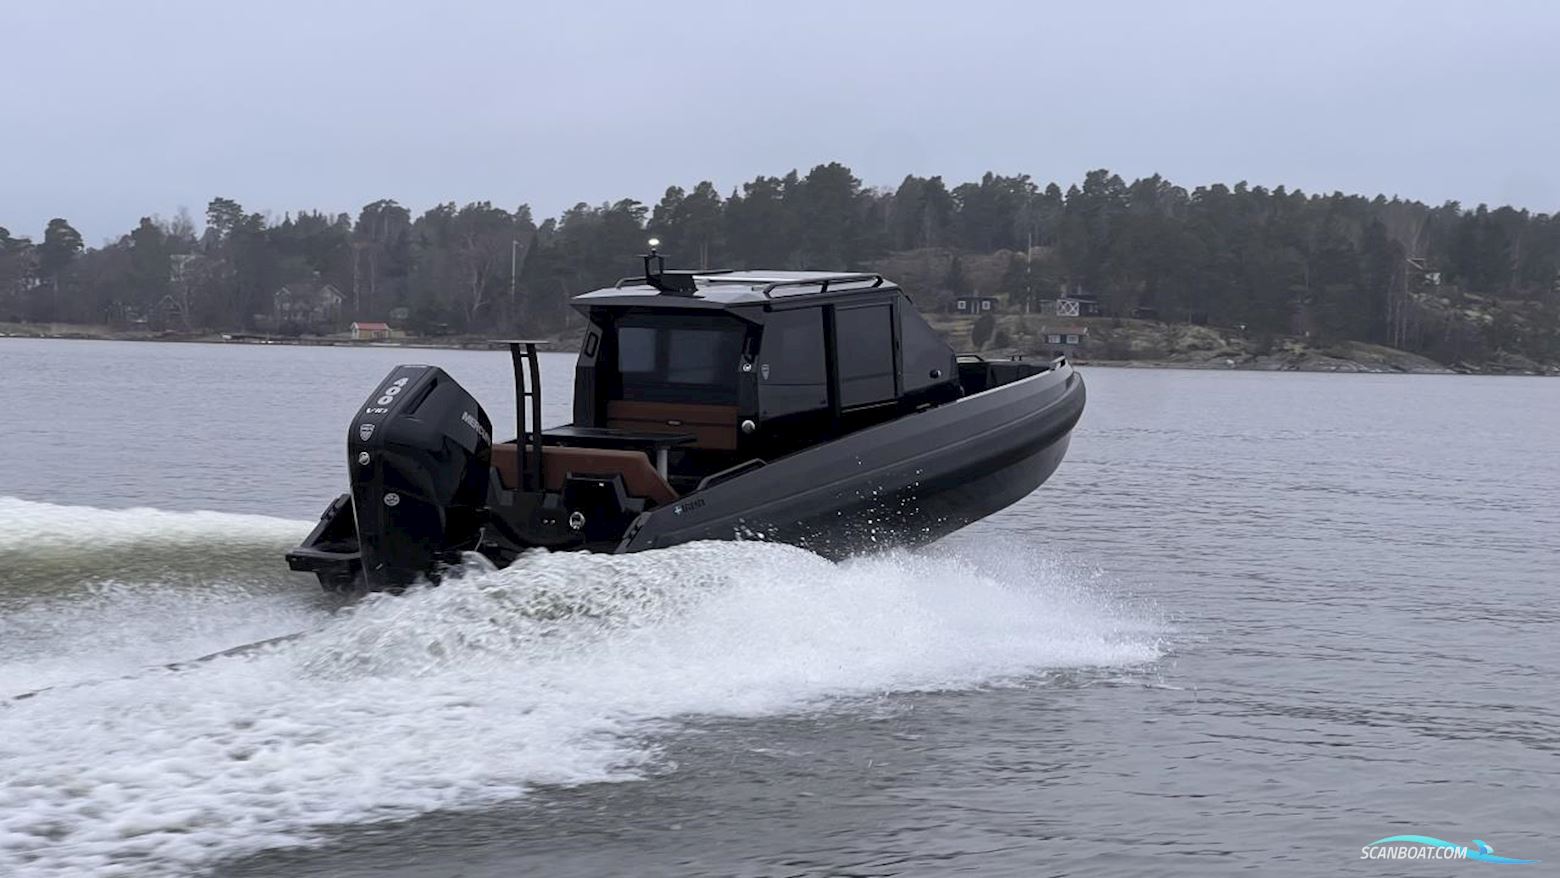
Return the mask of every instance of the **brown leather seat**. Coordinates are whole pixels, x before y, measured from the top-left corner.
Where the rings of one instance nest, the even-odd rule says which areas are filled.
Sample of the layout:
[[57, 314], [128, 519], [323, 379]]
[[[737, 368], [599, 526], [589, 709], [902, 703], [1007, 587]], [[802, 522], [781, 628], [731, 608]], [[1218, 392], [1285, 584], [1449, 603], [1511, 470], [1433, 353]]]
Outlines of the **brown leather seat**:
[[[553, 491], [561, 490], [567, 475], [621, 475], [629, 495], [645, 498], [658, 505], [675, 501], [679, 496], [655, 469], [644, 452], [627, 450], [544, 446], [543, 473], [544, 488]], [[492, 446], [492, 465], [498, 471], [501, 483], [510, 490], [520, 486], [520, 477], [518, 447], [513, 443], [500, 443]]]
[[678, 433], [693, 435], [695, 440], [691, 447], [719, 450], [736, 450], [738, 437], [738, 410], [736, 406], [611, 400], [607, 404], [607, 427], [643, 432]]

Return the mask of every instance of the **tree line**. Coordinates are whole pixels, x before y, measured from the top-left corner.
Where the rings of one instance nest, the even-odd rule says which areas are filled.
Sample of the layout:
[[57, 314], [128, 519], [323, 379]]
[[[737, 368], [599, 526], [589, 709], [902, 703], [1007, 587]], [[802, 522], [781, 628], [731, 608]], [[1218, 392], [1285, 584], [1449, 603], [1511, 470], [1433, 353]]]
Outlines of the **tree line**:
[[[670, 263], [680, 267], [875, 268], [908, 251], [931, 255], [936, 270], [903, 280], [920, 301], [941, 304], [976, 287], [967, 266], [977, 258], [1003, 267], [978, 292], [1006, 296], [1012, 308], [1067, 294], [1094, 298], [1107, 316], [1203, 320], [1252, 332], [1380, 342], [1448, 357], [1505, 346], [1553, 356], [1560, 295], [1560, 218], [1511, 207], [1477, 207], [1234, 184], [1183, 188], [1157, 175], [1131, 181], [1101, 169], [1068, 186], [994, 174], [951, 186], [940, 177], [907, 176], [895, 189], [865, 187], [848, 166], [831, 163], [781, 176], [760, 176], [724, 194], [709, 182], [670, 187], [654, 206], [631, 199], [593, 205], [582, 203], [538, 224], [526, 204], [510, 209], [487, 202], [440, 204], [417, 215], [388, 198], [365, 205], [354, 215], [307, 210], [271, 217], [219, 196], [207, 205], [202, 230], [185, 211], [171, 219], [146, 217], [122, 238], [92, 249], [64, 217], [50, 220], [37, 242], [0, 228], [0, 320], [159, 325], [183, 331], [275, 329], [273, 296], [286, 283], [330, 283], [344, 296], [339, 321], [398, 319], [413, 331], [475, 333], [549, 331], [564, 324], [568, 298], [632, 272], [649, 236], [661, 238]], [[292, 325], [294, 332], [330, 328]]]

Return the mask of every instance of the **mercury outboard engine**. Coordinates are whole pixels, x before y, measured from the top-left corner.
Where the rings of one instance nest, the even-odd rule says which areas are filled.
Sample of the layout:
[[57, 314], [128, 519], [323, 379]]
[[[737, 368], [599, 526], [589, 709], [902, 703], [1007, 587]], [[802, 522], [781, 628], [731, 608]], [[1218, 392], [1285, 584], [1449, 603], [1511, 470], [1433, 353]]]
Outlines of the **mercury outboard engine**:
[[435, 572], [441, 564], [458, 563], [460, 552], [476, 548], [482, 528], [491, 457], [491, 420], [472, 396], [442, 369], [421, 365], [396, 366], [366, 402], [349, 429], [348, 441], [351, 493], [363, 579], [370, 590], [396, 589]]

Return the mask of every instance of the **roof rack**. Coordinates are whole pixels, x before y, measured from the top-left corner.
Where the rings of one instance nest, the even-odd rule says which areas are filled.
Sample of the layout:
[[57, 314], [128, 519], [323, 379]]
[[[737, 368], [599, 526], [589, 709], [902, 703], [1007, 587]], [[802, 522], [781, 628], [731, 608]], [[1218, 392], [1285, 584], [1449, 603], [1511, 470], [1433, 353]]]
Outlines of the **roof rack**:
[[[760, 291], [765, 298], [775, 298], [775, 290], [784, 287], [806, 287], [817, 286], [819, 294], [828, 293], [831, 284], [871, 282], [867, 289], [880, 287], [887, 282], [879, 273], [843, 273], [820, 277], [794, 278], [775, 281], [754, 280], [732, 269], [687, 271], [694, 278], [714, 284], [729, 284], [762, 287]], [[621, 288], [625, 286], [650, 284], [650, 278], [643, 276], [632, 276], [619, 279], [613, 288]], [[734, 273], [736, 277], [721, 277]]]
[[848, 283], [872, 280], [869, 288], [875, 288], [883, 285], [884, 279], [880, 274], [869, 273], [867, 274], [858, 274], [840, 275], [822, 279], [792, 280], [774, 282], [767, 285], [763, 288], [762, 293], [766, 298], [773, 298], [773, 291], [780, 287], [793, 286], [809, 286], [816, 283], [820, 286], [819, 294], [827, 293], [831, 283]]
[[740, 275], [729, 278], [713, 277], [708, 279], [712, 283], [744, 284], [757, 287], [762, 284], [761, 292], [765, 298], [774, 298], [774, 291], [780, 287], [819, 286], [818, 294], [827, 293], [831, 284], [871, 281], [870, 289], [884, 285], [885, 281], [882, 275], [875, 273], [842, 273], [820, 277], [794, 278], [775, 281], [755, 281]]

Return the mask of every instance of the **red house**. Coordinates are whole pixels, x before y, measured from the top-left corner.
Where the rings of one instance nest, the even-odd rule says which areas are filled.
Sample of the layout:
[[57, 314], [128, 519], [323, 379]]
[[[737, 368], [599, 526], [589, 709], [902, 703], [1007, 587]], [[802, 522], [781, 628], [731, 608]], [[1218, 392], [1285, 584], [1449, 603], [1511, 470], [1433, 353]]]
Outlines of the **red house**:
[[367, 322], [359, 321], [351, 323], [351, 339], [359, 340], [387, 339], [391, 337], [392, 331], [388, 324], [381, 322]]

